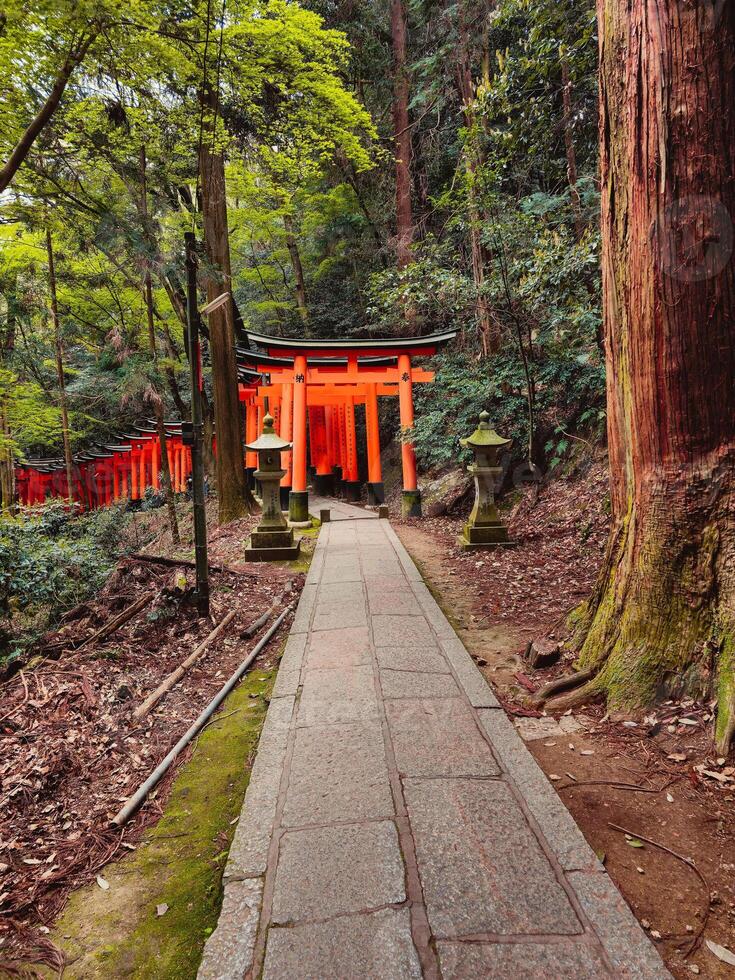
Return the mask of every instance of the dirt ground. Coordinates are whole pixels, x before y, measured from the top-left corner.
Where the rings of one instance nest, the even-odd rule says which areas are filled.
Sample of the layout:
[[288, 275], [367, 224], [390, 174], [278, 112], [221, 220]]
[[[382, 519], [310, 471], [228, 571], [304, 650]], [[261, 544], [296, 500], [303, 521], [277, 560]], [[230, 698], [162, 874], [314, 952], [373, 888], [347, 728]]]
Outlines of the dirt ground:
[[[98, 596], [67, 614], [57, 632], [47, 634], [35, 648], [33, 660], [0, 685], [0, 975], [11, 974], [18, 960], [60, 967], [60, 953], [46, 936], [72, 890], [96, 878], [109, 861], [133, 849], [143, 834], [160, 817], [172, 782], [191, 753], [185, 751], [133, 819], [121, 829], [111, 827], [111, 818], [185, 732], [285, 606], [296, 601], [303, 585], [303, 565], [258, 565], [242, 563], [242, 549], [255, 518], [245, 518], [220, 530], [212, 526], [210, 538], [211, 590], [211, 616], [200, 620], [190, 599], [195, 572], [184, 564], [174, 568], [129, 556], [121, 561]], [[231, 609], [236, 617], [183, 678], [146, 717], [136, 720], [132, 712], [194, 649]], [[154, 555], [174, 555], [164, 527], [164, 515], [159, 511], [136, 515], [128, 531], [130, 547]], [[154, 594], [151, 602], [105, 640], [78, 645], [147, 592]], [[289, 617], [255, 663], [252, 670], [269, 670], [290, 623]], [[182, 504], [182, 546], [174, 557], [191, 559], [190, 508]], [[246, 629], [270, 608], [270, 619], [250, 636]]]
[[609, 717], [599, 705], [557, 720], [530, 707], [529, 696], [550, 679], [570, 670], [575, 656], [563, 647], [562, 662], [551, 669], [535, 671], [524, 660], [526, 645], [534, 637], [549, 636], [564, 641], [566, 614], [590, 591], [599, 566], [607, 530], [605, 468], [600, 463], [578, 479], [561, 480], [526, 495], [511, 514], [510, 526], [517, 548], [466, 554], [456, 544], [464, 518], [457, 516], [395, 522], [398, 533], [437, 598], [534, 754], [653, 941], [675, 977], [733, 978], [735, 968], [722, 962], [706, 945], [706, 939], [735, 951], [735, 759], [716, 759], [712, 746], [712, 704], [670, 702], [628, 717]]

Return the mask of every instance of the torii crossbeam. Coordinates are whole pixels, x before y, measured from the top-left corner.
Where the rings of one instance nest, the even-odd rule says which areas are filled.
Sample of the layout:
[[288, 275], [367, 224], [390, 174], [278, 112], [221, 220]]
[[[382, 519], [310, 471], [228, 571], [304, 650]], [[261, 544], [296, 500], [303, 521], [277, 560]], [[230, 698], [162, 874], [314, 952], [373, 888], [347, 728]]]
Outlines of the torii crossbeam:
[[[378, 398], [398, 396], [401, 429], [404, 434], [402, 445], [403, 494], [402, 509], [404, 516], [421, 516], [421, 495], [418, 487], [414, 446], [407, 436], [414, 423], [413, 384], [433, 381], [433, 372], [413, 365], [414, 358], [430, 357], [457, 335], [455, 330], [424, 337], [336, 340], [283, 338], [248, 332], [251, 347], [238, 347], [237, 356], [240, 373], [240, 397], [246, 407], [246, 441], [251, 443], [259, 431], [266, 407], [274, 417], [281, 436], [293, 443], [293, 451], [285, 455], [281, 489], [284, 506], [287, 500], [291, 523], [308, 524], [307, 458], [313, 464], [317, 492], [327, 495], [334, 491], [335, 480], [341, 480], [348, 498], [358, 499], [360, 489], [355, 418], [355, 407], [364, 404], [368, 471], [368, 500], [374, 504], [384, 501], [379, 428]], [[257, 462], [248, 455], [245, 463], [251, 476]]]

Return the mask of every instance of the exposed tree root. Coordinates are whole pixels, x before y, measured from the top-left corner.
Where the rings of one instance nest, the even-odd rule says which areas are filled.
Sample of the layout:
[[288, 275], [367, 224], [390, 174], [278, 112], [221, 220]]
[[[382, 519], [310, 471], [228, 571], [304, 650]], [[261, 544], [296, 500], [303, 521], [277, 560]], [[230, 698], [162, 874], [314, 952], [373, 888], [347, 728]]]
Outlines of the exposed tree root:
[[717, 752], [723, 756], [727, 756], [735, 733], [735, 687], [723, 705], [722, 701], [718, 708], [718, 716], [724, 712], [724, 721], [720, 722], [719, 717], [716, 732], [715, 743]]
[[561, 697], [555, 698], [547, 706], [548, 710], [554, 713], [563, 713], [568, 710], [580, 707], [590, 702], [603, 699], [605, 691], [599, 686], [597, 679], [594, 677], [582, 686]]
[[558, 693], [580, 685], [592, 679], [598, 671], [596, 669], [590, 669], [582, 670], [570, 675], [565, 675], [550, 682], [538, 691], [532, 700], [535, 705], [543, 705], [547, 699]]

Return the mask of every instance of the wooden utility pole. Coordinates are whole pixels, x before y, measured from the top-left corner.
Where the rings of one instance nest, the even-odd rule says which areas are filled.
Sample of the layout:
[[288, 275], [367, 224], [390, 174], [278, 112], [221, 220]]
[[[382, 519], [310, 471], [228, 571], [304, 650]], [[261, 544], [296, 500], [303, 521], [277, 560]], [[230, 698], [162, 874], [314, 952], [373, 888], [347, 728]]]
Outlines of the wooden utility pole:
[[49, 275], [49, 283], [52, 321], [54, 332], [55, 353], [59, 401], [62, 418], [63, 447], [67, 480], [67, 492], [69, 503], [73, 503], [73, 461], [71, 449], [68, 413], [68, 404], [65, 386], [61, 329], [59, 317], [53, 245], [50, 228], [47, 224], [46, 231], [46, 241]]
[[201, 397], [201, 351], [200, 347], [199, 312], [197, 300], [197, 265], [195, 237], [193, 233], [185, 233], [186, 274], [187, 278], [187, 329], [191, 387], [192, 463], [192, 489], [196, 576], [197, 584], [196, 591], [197, 609], [200, 616], [209, 616], [209, 590], [206, 519], [204, 488], [203, 445], [203, 431]]

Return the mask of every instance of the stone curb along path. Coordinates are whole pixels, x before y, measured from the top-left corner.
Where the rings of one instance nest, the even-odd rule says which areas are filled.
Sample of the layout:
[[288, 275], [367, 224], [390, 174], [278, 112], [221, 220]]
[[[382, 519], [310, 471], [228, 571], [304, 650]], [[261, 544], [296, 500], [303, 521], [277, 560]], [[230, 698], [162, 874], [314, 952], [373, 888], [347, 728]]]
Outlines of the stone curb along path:
[[267, 980], [324, 980], [487, 977], [586, 980], [599, 977], [662, 978], [671, 976], [564, 806], [516, 732], [387, 521], [369, 519], [355, 507], [356, 518], [323, 525], [280, 667], [246, 796], [224, 875], [224, 901], [217, 928], [207, 942], [198, 976], [203, 980], [234, 980], [262, 976]]

